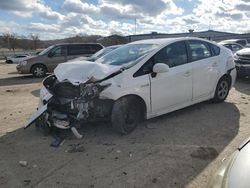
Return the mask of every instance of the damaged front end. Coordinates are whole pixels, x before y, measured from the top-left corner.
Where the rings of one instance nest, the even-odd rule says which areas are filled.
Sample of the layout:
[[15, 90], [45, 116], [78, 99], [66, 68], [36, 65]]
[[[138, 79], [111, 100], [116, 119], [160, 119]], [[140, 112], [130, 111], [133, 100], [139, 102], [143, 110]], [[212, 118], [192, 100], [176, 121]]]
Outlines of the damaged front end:
[[93, 76], [84, 83], [75, 84], [75, 85], [66, 79], [63, 81], [58, 81], [56, 75], [52, 75], [48, 77], [43, 81], [44, 88], [43, 86], [41, 93], [46, 96], [41, 96], [41, 99], [38, 111], [34, 113], [29, 122], [25, 126], [26, 129], [28, 127], [33, 123], [39, 124], [40, 126], [49, 128], [54, 126], [60, 129], [71, 129], [74, 134], [78, 139], [82, 137], [78, 132], [76, 128], [85, 122], [91, 121], [102, 120], [108, 120], [112, 109], [113, 100], [109, 99], [100, 99], [99, 94], [104, 90], [112, 84], [104, 84], [100, 83], [104, 80], [96, 80]]

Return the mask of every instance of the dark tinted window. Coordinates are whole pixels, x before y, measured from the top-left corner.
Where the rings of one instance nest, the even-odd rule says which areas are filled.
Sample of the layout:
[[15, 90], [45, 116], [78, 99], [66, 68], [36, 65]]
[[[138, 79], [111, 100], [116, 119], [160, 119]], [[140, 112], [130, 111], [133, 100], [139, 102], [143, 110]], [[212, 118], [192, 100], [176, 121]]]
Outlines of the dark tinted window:
[[193, 40], [195, 41], [189, 41], [188, 43], [190, 48], [191, 54], [191, 60], [194, 61], [195, 61], [206, 58], [211, 57], [211, 53], [209, 47], [206, 42], [199, 41]]
[[91, 48], [94, 53], [102, 49], [103, 47], [101, 45], [97, 44], [93, 44], [92, 43]]
[[102, 50], [102, 46], [101, 46], [97, 44], [76, 44], [72, 45], [69, 45], [68, 48], [68, 55], [77, 55], [92, 54], [100, 50], [101, 48]]
[[247, 42], [246, 40], [239, 40], [235, 42], [243, 46], [246, 46]]
[[22, 58], [27, 56], [21, 55], [14, 57], [17, 58]]
[[168, 65], [170, 66], [168, 67], [172, 67], [185, 64], [187, 63], [187, 56], [186, 47], [184, 42], [177, 42], [172, 44], [160, 50], [153, 58], [154, 64], [159, 63], [164, 63]]
[[68, 55], [75, 55], [88, 54], [90, 50], [89, 46], [84, 44], [75, 44], [73, 45], [69, 45], [68, 48]]

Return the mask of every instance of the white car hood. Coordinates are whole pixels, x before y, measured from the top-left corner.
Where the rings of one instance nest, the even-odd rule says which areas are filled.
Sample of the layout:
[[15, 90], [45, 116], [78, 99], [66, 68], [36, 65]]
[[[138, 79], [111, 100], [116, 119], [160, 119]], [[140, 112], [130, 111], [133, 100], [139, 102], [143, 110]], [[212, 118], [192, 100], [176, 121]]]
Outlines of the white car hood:
[[238, 55], [250, 55], [250, 48], [245, 48], [243, 49], [242, 49], [238, 51], [237, 52]]
[[58, 65], [54, 71], [55, 74], [59, 82], [66, 80], [67, 80], [72, 83], [72, 84], [77, 85], [81, 83], [85, 83], [87, 81], [92, 78], [96, 80], [100, 80], [106, 77], [115, 72], [119, 71], [121, 68], [121, 66], [106, 65], [104, 64], [86, 61], [71, 61], [73, 62], [62, 63]]

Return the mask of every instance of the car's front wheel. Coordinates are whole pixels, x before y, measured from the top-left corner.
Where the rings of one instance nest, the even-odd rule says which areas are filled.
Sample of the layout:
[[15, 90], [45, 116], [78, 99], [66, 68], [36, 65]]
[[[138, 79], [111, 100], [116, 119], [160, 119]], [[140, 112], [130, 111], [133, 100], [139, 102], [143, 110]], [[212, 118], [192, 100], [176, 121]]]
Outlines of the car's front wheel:
[[40, 78], [41, 77], [45, 77], [46, 75], [47, 70], [45, 66], [40, 64], [38, 65], [34, 65], [31, 70], [31, 74], [32, 73], [34, 77], [39, 77]]
[[123, 134], [128, 134], [134, 130], [143, 118], [143, 109], [140, 102], [136, 97], [132, 96], [128, 96], [119, 99], [114, 103], [111, 116], [111, 121], [112, 127], [115, 131], [120, 133]]
[[223, 102], [227, 97], [228, 96], [231, 85], [230, 84], [230, 80], [227, 76], [223, 76], [218, 82], [215, 93], [213, 100], [213, 102]]

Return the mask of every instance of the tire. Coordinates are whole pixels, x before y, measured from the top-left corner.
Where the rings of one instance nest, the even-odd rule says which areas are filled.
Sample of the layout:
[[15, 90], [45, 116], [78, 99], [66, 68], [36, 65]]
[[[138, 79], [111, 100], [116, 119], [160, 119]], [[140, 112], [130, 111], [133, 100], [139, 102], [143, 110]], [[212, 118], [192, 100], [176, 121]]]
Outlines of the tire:
[[13, 61], [11, 60], [7, 60], [6, 63], [9, 64], [13, 64]]
[[225, 76], [223, 76], [218, 82], [215, 93], [214, 98], [211, 100], [216, 103], [223, 102], [227, 97], [228, 96], [231, 85], [230, 85], [231, 83], [229, 78]]
[[37, 78], [45, 77], [47, 72], [47, 70], [45, 66], [40, 64], [38, 65], [34, 65], [31, 70], [31, 74], [32, 73], [34, 77], [39, 77]]
[[131, 133], [137, 126], [139, 124], [143, 117], [143, 109], [139, 101], [136, 97], [131, 96], [127, 96], [119, 99], [114, 103], [111, 116], [111, 123], [112, 127], [115, 131], [124, 135], [127, 134]]

